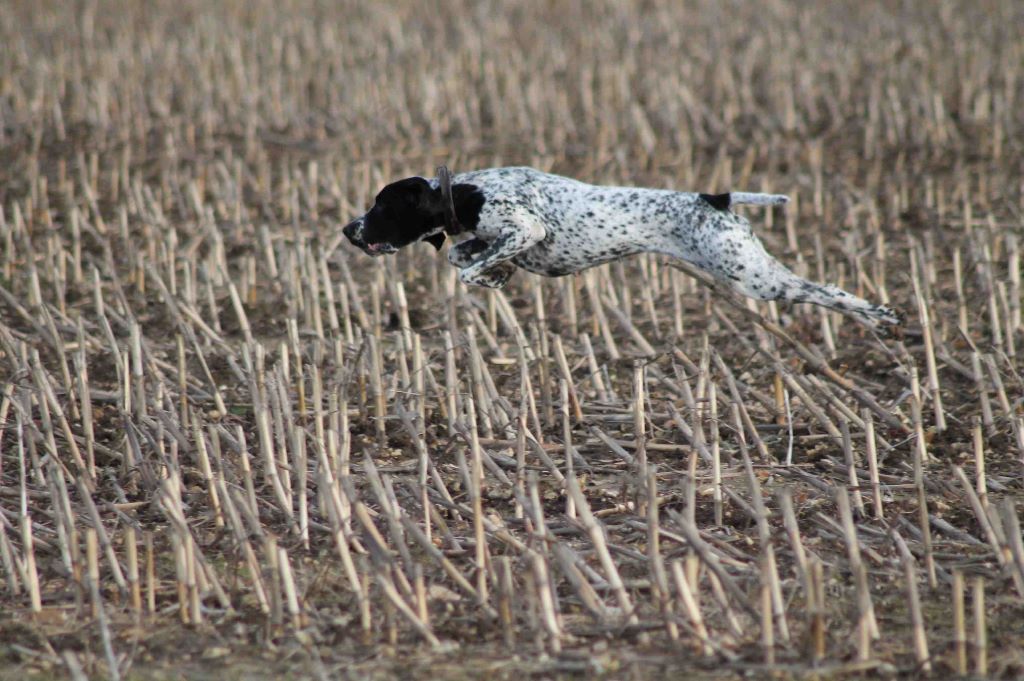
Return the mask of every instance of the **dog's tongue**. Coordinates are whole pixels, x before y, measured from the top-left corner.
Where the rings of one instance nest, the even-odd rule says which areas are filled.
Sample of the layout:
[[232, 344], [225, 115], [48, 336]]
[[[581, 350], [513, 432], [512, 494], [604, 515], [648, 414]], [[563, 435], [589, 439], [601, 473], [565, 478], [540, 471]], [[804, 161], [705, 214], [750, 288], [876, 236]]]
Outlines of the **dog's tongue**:
[[371, 243], [367, 245], [368, 250], [372, 252], [379, 252], [382, 248], [384, 244], [378, 243]]

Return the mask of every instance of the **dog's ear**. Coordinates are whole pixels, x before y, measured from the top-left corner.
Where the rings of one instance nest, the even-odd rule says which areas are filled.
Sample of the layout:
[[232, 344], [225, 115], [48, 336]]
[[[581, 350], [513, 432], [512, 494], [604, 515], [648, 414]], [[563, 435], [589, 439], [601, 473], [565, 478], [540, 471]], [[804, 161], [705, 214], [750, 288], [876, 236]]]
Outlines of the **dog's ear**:
[[376, 203], [397, 206], [403, 206], [429, 213], [437, 212], [441, 206], [441, 193], [439, 189], [433, 189], [423, 177], [412, 177], [390, 183], [377, 194]]
[[417, 176], [406, 181], [405, 189], [407, 193], [408, 200], [419, 209], [430, 215], [435, 215], [443, 211], [443, 200], [440, 188], [432, 188], [427, 180]]
[[427, 185], [424, 192], [421, 196], [421, 207], [426, 210], [429, 214], [434, 215], [443, 214], [444, 210], [444, 201], [440, 188], [433, 188]]
[[435, 250], [440, 250], [443, 245], [445, 241], [445, 234], [442, 232], [427, 237], [423, 240], [434, 246]]

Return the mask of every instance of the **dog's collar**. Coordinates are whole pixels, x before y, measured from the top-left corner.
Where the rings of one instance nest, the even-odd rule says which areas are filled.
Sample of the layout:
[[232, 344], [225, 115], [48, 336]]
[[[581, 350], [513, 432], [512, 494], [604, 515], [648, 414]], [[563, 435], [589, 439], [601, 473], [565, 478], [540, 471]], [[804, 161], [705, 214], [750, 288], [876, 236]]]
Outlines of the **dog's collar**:
[[437, 168], [437, 173], [442, 199], [442, 205], [445, 227], [444, 232], [450, 235], [458, 234], [464, 231], [456, 215], [451, 182], [451, 174], [447, 166], [442, 165]]

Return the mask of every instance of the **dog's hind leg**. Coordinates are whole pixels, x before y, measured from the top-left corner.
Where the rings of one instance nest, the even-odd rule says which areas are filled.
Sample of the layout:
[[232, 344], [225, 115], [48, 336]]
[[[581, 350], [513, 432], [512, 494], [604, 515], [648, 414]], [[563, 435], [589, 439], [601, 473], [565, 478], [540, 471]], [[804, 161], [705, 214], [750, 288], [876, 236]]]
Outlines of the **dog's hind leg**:
[[873, 328], [901, 323], [900, 315], [888, 307], [874, 304], [830, 284], [818, 284], [799, 277], [767, 253], [759, 239], [745, 226], [718, 231], [703, 241], [704, 248], [694, 262], [744, 295], [760, 300], [780, 300], [798, 303], [809, 303], [826, 307], [848, 315]]

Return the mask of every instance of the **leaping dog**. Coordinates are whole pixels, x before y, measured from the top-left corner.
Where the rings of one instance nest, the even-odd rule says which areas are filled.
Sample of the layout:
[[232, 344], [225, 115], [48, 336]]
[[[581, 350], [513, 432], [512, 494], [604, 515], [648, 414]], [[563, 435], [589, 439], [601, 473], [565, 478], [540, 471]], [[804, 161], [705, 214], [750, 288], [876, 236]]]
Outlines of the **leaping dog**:
[[655, 189], [596, 186], [527, 167], [489, 168], [455, 175], [450, 193], [456, 219], [446, 228], [446, 201], [438, 180], [412, 176], [383, 187], [369, 211], [342, 229], [352, 243], [373, 257], [388, 254], [417, 241], [427, 241], [439, 250], [447, 237], [462, 233], [471, 236], [448, 249], [448, 260], [459, 269], [462, 283], [501, 289], [518, 267], [545, 276], [567, 275], [626, 256], [646, 252], [666, 254], [690, 262], [741, 293], [754, 299], [812, 303], [844, 313], [872, 328], [900, 324], [900, 315], [886, 306], [873, 304], [832, 285], [815, 283], [799, 277], [766, 252], [747, 219], [729, 210], [735, 204], [776, 205], [789, 201], [785, 195], [736, 192], [721, 194], [690, 193]]

